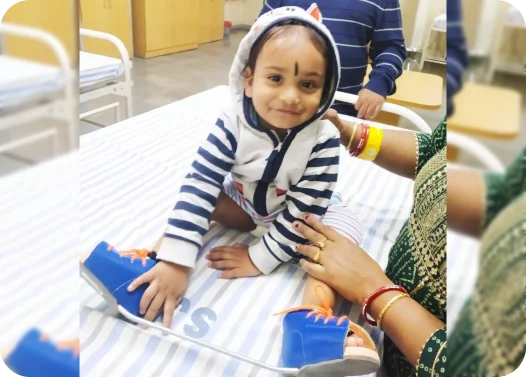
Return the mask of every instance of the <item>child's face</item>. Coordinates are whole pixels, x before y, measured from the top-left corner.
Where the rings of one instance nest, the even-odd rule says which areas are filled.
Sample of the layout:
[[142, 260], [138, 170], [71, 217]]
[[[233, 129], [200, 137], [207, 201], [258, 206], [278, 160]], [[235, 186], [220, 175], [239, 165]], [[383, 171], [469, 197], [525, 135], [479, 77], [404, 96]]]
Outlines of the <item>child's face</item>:
[[266, 42], [257, 58], [255, 72], [245, 80], [245, 94], [251, 98], [256, 111], [266, 127], [282, 129], [289, 129], [297, 126], [307, 121], [316, 114], [319, 109], [325, 83], [326, 63], [324, 56], [316, 49], [304, 26], [293, 26], [281, 35], [271, 39]]

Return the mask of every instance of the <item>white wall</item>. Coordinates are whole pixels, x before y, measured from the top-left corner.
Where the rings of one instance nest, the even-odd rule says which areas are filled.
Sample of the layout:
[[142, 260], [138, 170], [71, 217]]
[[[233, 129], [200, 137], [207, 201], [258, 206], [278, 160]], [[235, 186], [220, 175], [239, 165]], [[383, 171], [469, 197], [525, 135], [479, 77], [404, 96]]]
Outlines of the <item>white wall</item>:
[[231, 21], [233, 24], [233, 26], [240, 25], [252, 25], [259, 14], [263, 6], [264, 0], [225, 0], [225, 20]]

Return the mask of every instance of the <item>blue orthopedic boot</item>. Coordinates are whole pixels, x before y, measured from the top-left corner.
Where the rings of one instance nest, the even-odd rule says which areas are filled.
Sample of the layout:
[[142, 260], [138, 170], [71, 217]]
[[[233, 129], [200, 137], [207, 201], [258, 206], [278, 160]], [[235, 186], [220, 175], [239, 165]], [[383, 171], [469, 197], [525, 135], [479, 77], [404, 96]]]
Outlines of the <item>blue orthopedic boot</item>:
[[4, 361], [11, 371], [21, 376], [30, 377], [79, 377], [79, 341], [58, 342], [57, 344], [52, 343], [47, 336], [43, 335], [40, 331], [33, 329], [28, 332], [18, 343]]
[[119, 305], [135, 316], [140, 316], [139, 309], [139, 305], [143, 295], [149, 284], [143, 284], [134, 291], [129, 293], [127, 289], [130, 283], [141, 275], [149, 271], [156, 264], [155, 260], [150, 258], [151, 254], [148, 250], [132, 250], [128, 252], [118, 252], [105, 242], [101, 242], [93, 251], [83, 264], [83, 272], [87, 274], [91, 284], [108, 299], [114, 298]]
[[[359, 326], [353, 323], [346, 317], [333, 317], [331, 308], [319, 307], [301, 307], [287, 311], [283, 321], [283, 332], [282, 355], [283, 367], [290, 368], [301, 368], [308, 369], [307, 375], [328, 377], [364, 375], [377, 371], [380, 365], [380, 360], [374, 343], [367, 332]], [[346, 347], [345, 342], [350, 332], [363, 339], [365, 347]]]

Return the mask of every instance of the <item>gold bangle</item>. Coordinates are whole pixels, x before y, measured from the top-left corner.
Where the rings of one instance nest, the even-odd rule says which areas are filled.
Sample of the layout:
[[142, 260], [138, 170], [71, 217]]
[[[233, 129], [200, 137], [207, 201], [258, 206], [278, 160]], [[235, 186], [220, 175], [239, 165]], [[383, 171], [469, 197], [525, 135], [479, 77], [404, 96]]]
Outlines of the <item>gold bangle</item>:
[[394, 303], [400, 299], [407, 297], [407, 298], [411, 297], [409, 295], [405, 293], [401, 293], [390, 300], [385, 306], [380, 313], [377, 319], [377, 325], [380, 330], [382, 330], [382, 323], [385, 315], [390, 308]]
[[353, 122], [353, 130], [347, 147], [347, 151], [350, 151], [350, 148], [354, 139], [357, 128], [357, 123], [355, 122]]

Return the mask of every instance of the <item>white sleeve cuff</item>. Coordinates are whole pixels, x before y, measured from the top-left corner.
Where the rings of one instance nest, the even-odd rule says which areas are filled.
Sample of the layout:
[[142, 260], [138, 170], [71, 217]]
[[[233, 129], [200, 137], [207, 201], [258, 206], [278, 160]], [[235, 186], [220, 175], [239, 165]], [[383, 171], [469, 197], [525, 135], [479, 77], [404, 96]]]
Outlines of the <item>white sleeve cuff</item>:
[[183, 266], [191, 268], [195, 268], [199, 248], [191, 243], [185, 241], [164, 236], [158, 251], [157, 249], [157, 259]]
[[254, 264], [263, 274], [268, 275], [277, 267], [282, 263], [274, 257], [266, 247], [262, 239], [258, 243], [249, 247], [249, 255], [251, 259]]

